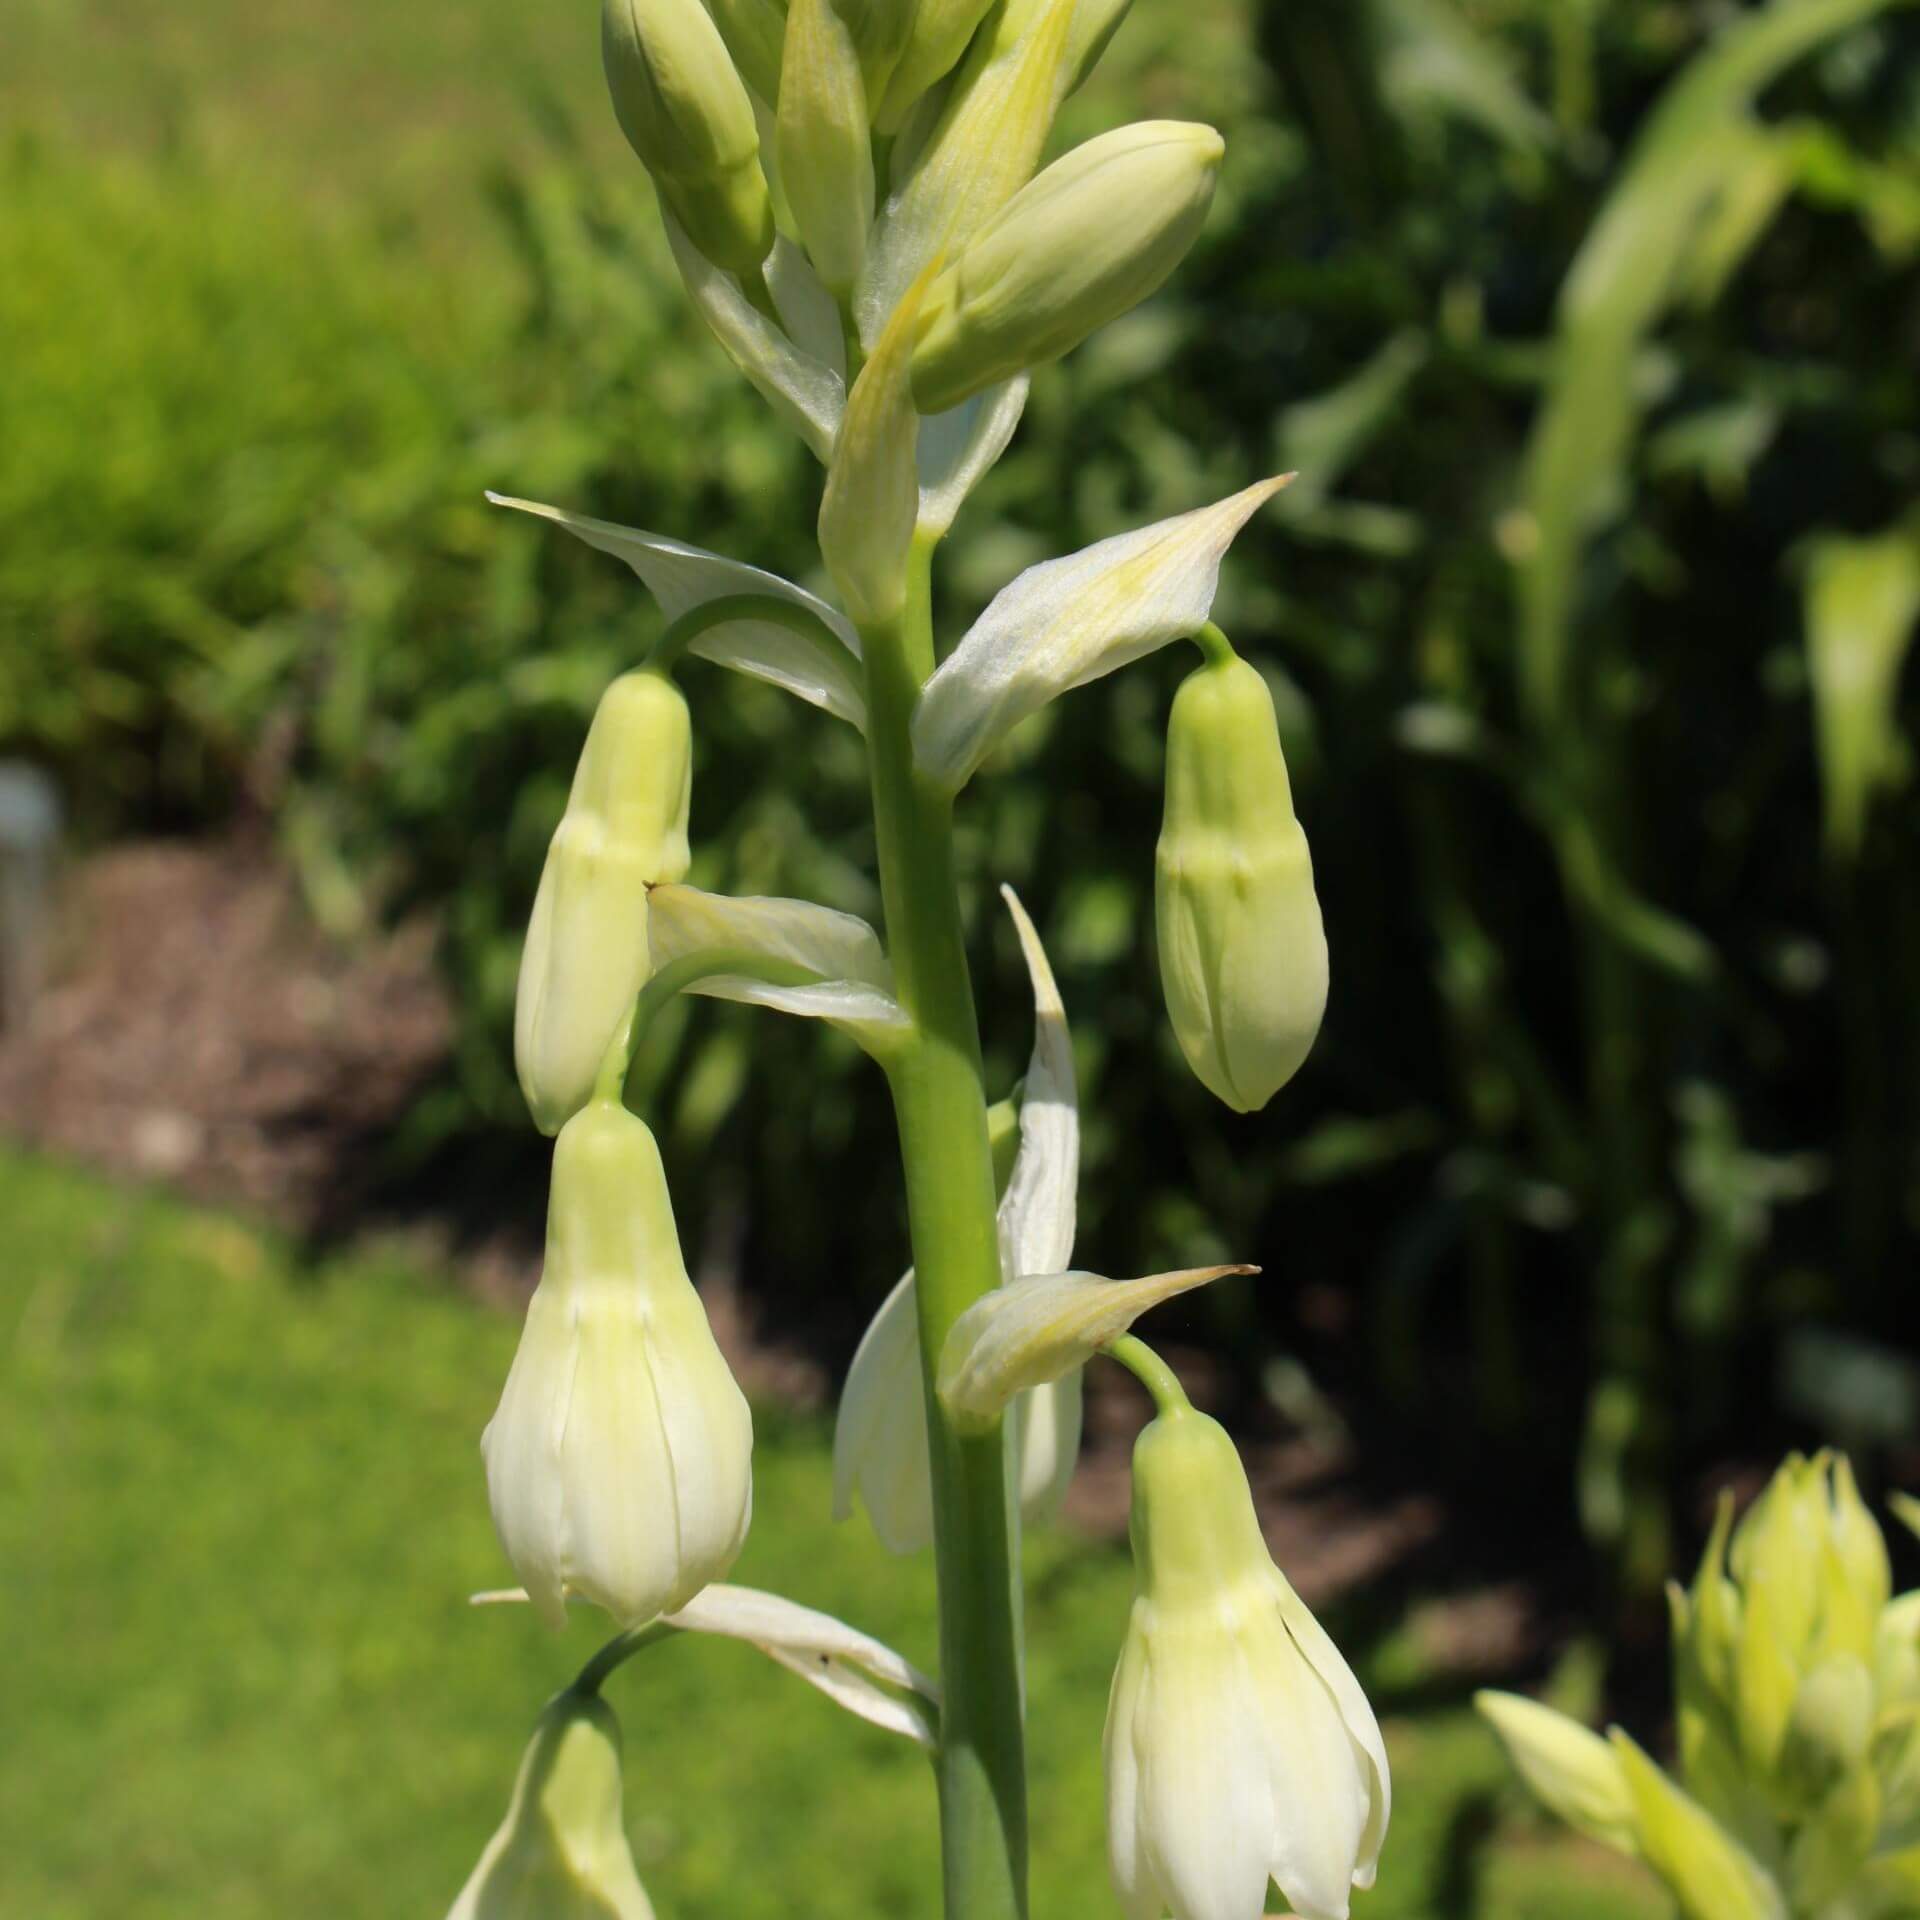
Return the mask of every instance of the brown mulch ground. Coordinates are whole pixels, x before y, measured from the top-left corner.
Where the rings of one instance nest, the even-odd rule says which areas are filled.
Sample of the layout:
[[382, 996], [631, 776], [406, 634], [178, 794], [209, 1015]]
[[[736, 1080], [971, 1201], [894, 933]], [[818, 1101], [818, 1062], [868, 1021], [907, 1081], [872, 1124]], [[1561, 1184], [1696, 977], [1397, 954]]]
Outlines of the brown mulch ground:
[[[537, 1238], [521, 1230], [474, 1241], [426, 1211], [406, 1219], [369, 1214], [367, 1169], [445, 1055], [453, 1022], [432, 962], [430, 928], [413, 926], [342, 952], [315, 932], [284, 869], [265, 846], [244, 839], [216, 844], [152, 843], [122, 846], [79, 863], [62, 888], [44, 985], [23, 1025], [0, 1033], [0, 1135], [131, 1178], [162, 1182], [200, 1200], [235, 1207], [295, 1234], [332, 1241], [369, 1219], [382, 1232], [400, 1228], [495, 1299], [524, 1293], [537, 1273]], [[1366, 1489], [1340, 1435], [1250, 1438], [1249, 1469], [1270, 1543], [1310, 1603], [1405, 1572], [1446, 1533], [1449, 1516], [1433, 1494]], [[1542, 1626], [1524, 1587], [1485, 1583], [1415, 1613], [1415, 1629], [1436, 1661], [1471, 1673], [1506, 1670], [1538, 1648]], [[750, 1391], [806, 1406], [823, 1404], [832, 1385], [813, 1357], [757, 1339], [751, 1302], [734, 1283], [732, 1249], [724, 1241], [689, 1251], [720, 1340]], [[1129, 1443], [1148, 1413], [1144, 1394], [1110, 1367], [1090, 1370], [1086, 1446], [1067, 1516], [1099, 1537], [1126, 1531]], [[1203, 1406], [1213, 1398], [1206, 1355], [1178, 1356]]]

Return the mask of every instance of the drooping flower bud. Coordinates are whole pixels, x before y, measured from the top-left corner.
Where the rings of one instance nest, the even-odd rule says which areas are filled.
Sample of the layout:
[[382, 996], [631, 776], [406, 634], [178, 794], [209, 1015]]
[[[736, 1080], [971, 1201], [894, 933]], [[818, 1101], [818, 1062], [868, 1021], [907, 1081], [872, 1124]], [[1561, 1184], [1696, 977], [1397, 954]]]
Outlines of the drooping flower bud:
[[1301, 1920], [1347, 1920], [1351, 1889], [1371, 1886], [1390, 1811], [1389, 1772], [1375, 1717], [1346, 1662], [1268, 1556], [1240, 1459], [1224, 1429], [1205, 1416], [1183, 1408], [1153, 1419], [1135, 1445], [1132, 1530], [1137, 1594], [1110, 1699], [1105, 1735], [1110, 1865], [1126, 1911], [1143, 1916], [1170, 1910], [1175, 1920], [1258, 1920], [1271, 1878]]
[[687, 870], [692, 728], [685, 699], [667, 677], [644, 669], [617, 678], [602, 697], [576, 770], [566, 810], [552, 839], [538, 888], [522, 955], [515, 1008], [515, 1061], [521, 1087], [537, 1126], [551, 1134], [586, 1103], [604, 1055], [648, 974], [647, 891], [650, 884], [681, 879]]
[[1240, 1113], [1261, 1109], [1303, 1062], [1319, 1029], [1328, 989], [1327, 948], [1306, 838], [1294, 814], [1273, 700], [1256, 669], [1230, 655], [1202, 666], [1183, 683], [1174, 700], [1168, 735], [1165, 814], [1157, 850], [1156, 916], [1164, 997], [1179, 1045], [1196, 1076], [1223, 1102]]
[[751, 1511], [751, 1415], [722, 1355], [684, 1267], [658, 1150], [646, 1125], [618, 1104], [596, 1100], [566, 1124], [554, 1151], [545, 1262], [500, 1404], [482, 1439], [493, 1518], [505, 1550], [537, 1610], [558, 1626], [569, 1592], [602, 1606], [624, 1627], [676, 1610], [729, 1569], [745, 1538]]
[[567, 1691], [544, 1710], [521, 1763], [506, 1817], [489, 1841], [447, 1920], [562, 1920], [563, 1915], [595, 1920], [653, 1920], [653, 1911], [637, 1875], [622, 1820], [620, 1730], [611, 1709], [598, 1696]]
[[999, 381], [1058, 358], [1160, 287], [1192, 244], [1205, 218], [1225, 146], [1213, 128], [1159, 120], [1116, 129], [1073, 150], [1027, 183], [980, 229], [928, 290], [911, 370], [916, 403], [925, 414], [944, 412]]
[[758, 133], [751, 102], [714, 19], [697, 0], [602, 0], [602, 52], [617, 121], [678, 222], [702, 254], [729, 273], [752, 275], [770, 252], [775, 236], [771, 203], [759, 158]]

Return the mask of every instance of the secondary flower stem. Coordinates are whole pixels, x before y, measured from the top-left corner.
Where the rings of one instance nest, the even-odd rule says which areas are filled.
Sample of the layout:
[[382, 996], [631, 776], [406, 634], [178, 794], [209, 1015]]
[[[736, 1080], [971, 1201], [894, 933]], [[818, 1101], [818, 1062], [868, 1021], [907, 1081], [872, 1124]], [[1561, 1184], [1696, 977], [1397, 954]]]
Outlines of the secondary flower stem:
[[782, 627], [834, 661], [843, 663], [849, 658], [844, 643], [816, 614], [794, 601], [772, 594], [741, 593], [720, 596], [696, 605], [670, 623], [651, 647], [643, 664], [650, 671], [670, 674], [695, 640], [709, 629], [737, 620], [751, 620]]
[[626, 1660], [673, 1634], [675, 1630], [664, 1621], [656, 1621], [622, 1632], [605, 1644], [591, 1659], [572, 1683], [571, 1692], [585, 1696], [597, 1694], [606, 1681]]
[[964, 1309], [1001, 1282], [994, 1183], [976, 1018], [955, 883], [950, 797], [915, 771], [908, 728], [914, 700], [931, 667], [930, 541], [915, 545], [902, 614], [862, 631], [868, 682], [871, 779], [885, 919], [898, 996], [916, 1026], [890, 1067], [908, 1199], [930, 1443], [944, 1705], [939, 1760], [945, 1920], [1025, 1920], [1027, 1815], [1015, 1592], [1016, 1541], [1002, 1424], [969, 1439], [955, 1434], [932, 1389], [945, 1336]]
[[1172, 1368], [1141, 1339], [1131, 1334], [1124, 1334], [1109, 1343], [1104, 1350], [1108, 1356], [1131, 1371], [1147, 1388], [1154, 1400], [1157, 1413], [1167, 1415], [1191, 1410], [1191, 1404]]

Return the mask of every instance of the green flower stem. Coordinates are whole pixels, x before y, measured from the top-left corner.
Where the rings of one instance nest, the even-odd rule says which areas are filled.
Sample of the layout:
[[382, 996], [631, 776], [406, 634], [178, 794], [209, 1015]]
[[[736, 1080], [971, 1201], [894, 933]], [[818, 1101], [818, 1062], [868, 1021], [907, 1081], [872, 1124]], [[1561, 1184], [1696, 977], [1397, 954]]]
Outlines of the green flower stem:
[[1027, 1812], [1014, 1567], [1017, 1547], [1002, 1424], [970, 1439], [955, 1434], [933, 1391], [938, 1357], [955, 1319], [1001, 1280], [994, 1184], [979, 1041], [955, 880], [950, 797], [915, 772], [908, 730], [913, 704], [933, 664], [930, 599], [931, 540], [915, 543], [902, 613], [862, 631], [868, 682], [871, 781], [886, 925], [897, 993], [915, 1028], [887, 1066], [897, 1114], [909, 1211], [930, 1443], [944, 1705], [939, 1761], [945, 1920], [1023, 1920], [1026, 1910]]
[[1189, 637], [1205, 658], [1209, 665], [1228, 665], [1239, 658], [1222, 628], [1210, 621], [1203, 624]]
[[570, 1691], [583, 1696], [594, 1696], [613, 1673], [630, 1658], [647, 1648], [671, 1636], [677, 1630], [662, 1619], [617, 1634], [595, 1654], [572, 1683]]
[[1111, 1341], [1103, 1350], [1109, 1357], [1125, 1367], [1146, 1386], [1154, 1401], [1157, 1415], [1168, 1415], [1191, 1411], [1191, 1404], [1172, 1368], [1141, 1339], [1131, 1334], [1124, 1334]]

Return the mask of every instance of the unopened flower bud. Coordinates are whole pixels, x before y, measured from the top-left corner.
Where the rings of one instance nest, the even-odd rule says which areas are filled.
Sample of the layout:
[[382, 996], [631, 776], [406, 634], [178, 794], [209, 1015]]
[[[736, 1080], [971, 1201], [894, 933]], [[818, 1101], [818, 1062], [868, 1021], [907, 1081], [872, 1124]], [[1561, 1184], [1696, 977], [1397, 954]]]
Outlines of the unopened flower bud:
[[824, 286], [844, 299], [862, 267], [875, 206], [875, 183], [869, 114], [860, 53], [852, 28], [832, 0], [792, 0], [783, 56], [776, 133], [782, 189], [809, 257]]
[[1631, 1853], [1637, 1848], [1637, 1818], [1623, 1766], [1614, 1747], [1604, 1738], [1562, 1714], [1526, 1697], [1485, 1689], [1474, 1696], [1474, 1705], [1499, 1734], [1517, 1771], [1539, 1800], [1580, 1832]]
[[616, 1103], [596, 1100], [566, 1124], [554, 1149], [545, 1262], [500, 1404], [482, 1439], [492, 1512], [503, 1546], [536, 1609], [558, 1626], [568, 1593], [601, 1605], [624, 1627], [674, 1611], [727, 1572], [744, 1541], [751, 1510], [751, 1417], [685, 1270], [657, 1145], [644, 1123]]
[[873, 114], [875, 130], [887, 135], [896, 131], [915, 103], [957, 65], [978, 27], [991, 8], [994, 0], [922, 0], [912, 13], [911, 34]]
[[707, 0], [707, 5], [739, 73], [751, 91], [770, 107], [777, 102], [787, 18], [786, 0]]
[[759, 159], [758, 132], [750, 99], [714, 19], [698, 0], [603, 0], [601, 50], [617, 119], [675, 218], [700, 252], [730, 274], [753, 274], [765, 259], [775, 239], [771, 203]]
[[1221, 1100], [1240, 1113], [1261, 1109], [1303, 1062], [1319, 1029], [1329, 985], [1327, 949], [1306, 838], [1294, 814], [1272, 697], [1257, 670], [1231, 655], [1202, 666], [1183, 683], [1174, 700], [1168, 733], [1165, 812], [1157, 853], [1156, 915], [1163, 992], [1177, 1040], [1196, 1076]]
[[1133, 1915], [1172, 1913], [1174, 1920], [1259, 1920], [1270, 1877], [1301, 1920], [1346, 1920], [1351, 1889], [1371, 1886], [1391, 1807], [1388, 1768], [1375, 1717], [1344, 1659], [1267, 1554], [1243, 1467], [1225, 1430], [1205, 1416], [1187, 1409], [1159, 1415], [1135, 1446], [1132, 1526], [1138, 1588], [1110, 1699], [1105, 1735], [1110, 1865], [1124, 1906]]
[[643, 669], [616, 678], [602, 697], [576, 770], [568, 805], [549, 847], [525, 940], [516, 996], [515, 1060], [522, 1091], [541, 1131], [554, 1132], [588, 1100], [601, 1061], [648, 974], [647, 889], [653, 883], [678, 880], [687, 872], [692, 730], [685, 700], [667, 677]]
[[599, 1697], [569, 1691], [558, 1696], [543, 1713], [520, 1765], [509, 1808], [448, 1915], [448, 1920], [559, 1920], [559, 1916], [595, 1916], [595, 1920], [653, 1920], [653, 1911], [637, 1876], [622, 1818], [620, 1731], [611, 1709]]
[[942, 413], [1001, 380], [1056, 359], [1159, 288], [1190, 247], [1204, 221], [1225, 147], [1213, 128], [1159, 120], [1117, 129], [1077, 147], [1027, 183], [976, 233], [927, 293], [911, 369], [916, 403], [924, 414]]

